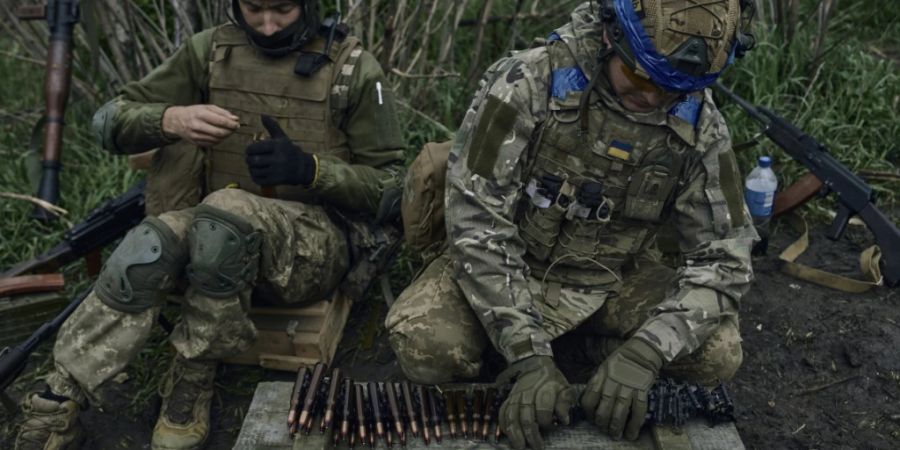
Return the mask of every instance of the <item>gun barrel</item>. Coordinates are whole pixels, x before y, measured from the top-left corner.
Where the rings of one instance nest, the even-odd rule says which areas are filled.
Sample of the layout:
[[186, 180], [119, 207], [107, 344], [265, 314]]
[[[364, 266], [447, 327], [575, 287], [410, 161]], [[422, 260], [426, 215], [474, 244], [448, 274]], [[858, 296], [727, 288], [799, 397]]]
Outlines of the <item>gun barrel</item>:
[[714, 89], [726, 96], [737, 104], [743, 109], [755, 120], [763, 124], [768, 125], [769, 121], [767, 117], [762, 114], [755, 106], [732, 91], [724, 86], [719, 80], [711, 85]]

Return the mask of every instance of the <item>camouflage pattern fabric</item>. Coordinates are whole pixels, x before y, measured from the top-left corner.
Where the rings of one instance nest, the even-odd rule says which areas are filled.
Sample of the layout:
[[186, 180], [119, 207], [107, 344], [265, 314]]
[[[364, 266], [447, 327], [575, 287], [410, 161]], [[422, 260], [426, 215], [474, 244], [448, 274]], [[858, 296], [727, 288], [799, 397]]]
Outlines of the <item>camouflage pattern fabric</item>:
[[[385, 324], [391, 344], [406, 376], [416, 383], [435, 384], [476, 377], [482, 369], [482, 357], [490, 341], [453, 277], [453, 264], [446, 253], [429, 265], [422, 274], [398, 298], [388, 315]], [[666, 291], [676, 275], [672, 269], [659, 264], [645, 263], [641, 268], [630, 272], [620, 290], [609, 294], [600, 309], [575, 329], [562, 336], [556, 334], [559, 329], [545, 319], [545, 331], [556, 338], [553, 342], [553, 348], [564, 348], [577, 358], [586, 358], [596, 366], [635, 333], [665, 298]], [[663, 374], [678, 379], [711, 386], [718, 381], [731, 379], [742, 362], [741, 340], [736, 320], [724, 320], [697, 351], [672, 361], [663, 368]], [[545, 318], [555, 313], [554, 308], [546, 303], [543, 296], [537, 296], [537, 306]]]
[[[596, 20], [586, 2], [572, 13], [572, 22], [554, 32], [549, 45], [515, 54], [494, 64], [487, 72], [458, 133], [449, 158], [446, 205], [449, 248], [446, 259], [439, 259], [402, 295], [387, 318], [395, 350], [407, 373], [417, 373], [421, 360], [431, 364], [426, 343], [404, 347], [410, 336], [451, 335], [443, 326], [456, 323], [468, 327], [457, 331], [468, 338], [478, 335], [468, 325], [477, 318], [490, 342], [510, 363], [533, 355], [552, 355], [551, 340], [578, 327], [597, 312], [609, 314], [615, 328], [646, 340], [659, 350], [670, 365], [698, 352], [714, 334], [709, 349], [718, 356], [695, 356], [700, 364], [721, 359], [723, 368], [733, 368], [738, 354], [737, 313], [752, 277], [749, 249], [756, 235], [743, 204], [729, 134], [709, 92], [688, 95], [676, 106], [694, 105], [688, 116], [676, 107], [640, 114], [626, 111], [613, 94], [596, 59], [601, 43]], [[615, 206], [608, 223], [595, 225], [597, 248], [591, 249], [593, 257], [542, 259], [533, 242], [523, 239], [522, 217], [530, 202], [526, 183], [543, 173], [559, 174], [576, 186], [592, 178], [604, 182]], [[626, 296], [648, 302], [627, 306], [629, 311], [620, 317], [618, 307], [601, 308], [617, 296], [622, 297], [641, 255], [646, 254], [663, 223], [676, 227], [684, 263], [665, 286], [665, 294], [651, 301], [646, 294]], [[465, 345], [443, 347], [435, 343], [445, 354], [465, 350], [464, 366], [472, 366], [480, 355]], [[653, 180], [654, 167], [672, 161], [664, 178]], [[446, 306], [437, 303], [454, 301], [469, 304], [472, 315], [464, 319], [462, 305]], [[429, 308], [452, 311], [457, 316], [443, 319]], [[432, 321], [443, 323], [436, 332], [428, 331]], [[568, 223], [563, 214], [557, 223], [562, 231]], [[434, 264], [453, 264], [438, 271]], [[561, 239], [561, 231], [547, 238]], [[629, 144], [616, 148], [619, 139]], [[437, 281], [425, 277], [440, 275]]]
[[[261, 295], [273, 304], [297, 306], [320, 300], [339, 285], [349, 266], [349, 245], [344, 231], [332, 222], [322, 207], [300, 203], [259, 197], [238, 189], [227, 189], [213, 192], [203, 200], [203, 204], [226, 210], [241, 217], [264, 235], [255, 290], [247, 289], [230, 298], [213, 298], [201, 295], [189, 287], [182, 300], [182, 318], [169, 338], [178, 353], [187, 360], [214, 360], [245, 351], [256, 339], [256, 329], [247, 316], [252, 295]], [[83, 405], [86, 395], [92, 396], [97, 387], [123, 369], [140, 351], [156, 323], [161, 307], [155, 307], [135, 315], [110, 309], [92, 292], [60, 329], [54, 349], [55, 368], [47, 379], [53, 393], [71, 397]], [[165, 213], [159, 216], [181, 239], [187, 239], [195, 208], [183, 210]]]

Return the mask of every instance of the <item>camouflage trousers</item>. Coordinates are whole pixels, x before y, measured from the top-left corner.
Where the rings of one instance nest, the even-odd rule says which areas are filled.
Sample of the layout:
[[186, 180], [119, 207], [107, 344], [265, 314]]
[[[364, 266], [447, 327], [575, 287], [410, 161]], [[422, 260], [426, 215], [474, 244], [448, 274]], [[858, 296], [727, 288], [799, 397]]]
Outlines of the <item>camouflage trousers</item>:
[[[267, 304], [300, 306], [321, 300], [338, 286], [348, 270], [350, 245], [343, 229], [334, 224], [322, 206], [259, 197], [238, 189], [224, 189], [209, 194], [201, 203], [236, 214], [262, 233], [259, 267], [255, 285], [229, 298], [210, 298], [188, 287], [181, 301], [182, 317], [169, 338], [178, 353], [188, 360], [215, 360], [241, 353], [256, 340], [256, 330], [248, 315], [251, 298], [263, 298]], [[161, 305], [136, 313], [127, 313], [108, 307], [93, 291], [60, 329], [54, 347], [55, 369], [46, 380], [54, 393], [72, 398], [84, 405], [86, 395], [93, 398], [96, 388], [122, 370], [140, 351], [156, 323]], [[158, 218], [171, 228], [178, 239], [186, 239], [195, 213], [195, 207], [160, 214]]]
[[[417, 383], [434, 384], [477, 377], [482, 369], [483, 355], [490, 344], [488, 336], [454, 280], [453, 264], [445, 253], [429, 265], [424, 271], [398, 298], [388, 313], [385, 325], [388, 331], [391, 345], [406, 376]], [[675, 276], [674, 270], [660, 264], [647, 262], [625, 276], [622, 287], [616, 292], [592, 292], [596, 311], [585, 319], [569, 318], [567, 328], [552, 297], [578, 296], [580, 302], [586, 301], [584, 292], [569, 291], [564, 287], [554, 295], [548, 295], [548, 289], [538, 280], [530, 280], [530, 288], [544, 319], [544, 328], [553, 339], [554, 354], [559, 354], [558, 348], [570, 350], [574, 347], [585, 350], [579, 353], [595, 368], [616, 348], [635, 333], [650, 315], [654, 307], [662, 301]], [[663, 368], [663, 375], [706, 385], [732, 378], [742, 362], [741, 340], [737, 320], [730, 318], [724, 320], [696, 352], [676, 359]]]

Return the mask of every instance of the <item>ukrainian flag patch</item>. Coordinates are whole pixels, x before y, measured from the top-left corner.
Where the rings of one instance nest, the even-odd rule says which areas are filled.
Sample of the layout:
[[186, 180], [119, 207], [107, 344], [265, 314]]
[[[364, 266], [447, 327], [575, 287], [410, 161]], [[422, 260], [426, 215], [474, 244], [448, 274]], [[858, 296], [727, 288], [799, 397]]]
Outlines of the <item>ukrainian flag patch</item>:
[[624, 160], [628, 160], [633, 147], [631, 144], [625, 143], [617, 140], [613, 140], [607, 150], [607, 155], [620, 159]]

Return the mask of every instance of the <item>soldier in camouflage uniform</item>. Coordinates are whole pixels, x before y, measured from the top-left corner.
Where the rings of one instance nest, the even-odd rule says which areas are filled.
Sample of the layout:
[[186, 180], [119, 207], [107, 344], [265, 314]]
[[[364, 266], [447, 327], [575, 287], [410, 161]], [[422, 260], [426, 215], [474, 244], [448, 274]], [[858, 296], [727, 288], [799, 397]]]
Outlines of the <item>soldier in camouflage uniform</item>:
[[[319, 21], [317, 1], [235, 0], [232, 4], [235, 22], [197, 33], [168, 60], [141, 81], [125, 86], [121, 95], [98, 110], [93, 123], [104, 148], [114, 153], [134, 154], [159, 146], [147, 183], [148, 217], [126, 236], [107, 261], [93, 291], [61, 328], [54, 349], [55, 367], [47, 379], [49, 389], [24, 400], [25, 417], [15, 448], [61, 449], [75, 447], [82, 436], [76, 411], [96, 399], [96, 389], [124, 368], [142, 348], [156, 322], [165, 297], [181, 278], [190, 282], [183, 299], [181, 320], [169, 337], [177, 353], [160, 391], [164, 402], [152, 438], [153, 449], [200, 449], [209, 434], [209, 415], [217, 360], [244, 352], [256, 339], [256, 331], [247, 314], [252, 297], [272, 304], [297, 306], [321, 300], [356, 277], [365, 278], [357, 263], [394, 235], [390, 226], [376, 226], [396, 200], [402, 175], [402, 141], [390, 91], [378, 62], [333, 20]], [[270, 137], [259, 139], [265, 128]]]
[[[446, 211], [448, 250], [430, 264], [393, 305], [386, 320], [391, 343], [406, 375], [418, 383], [439, 383], [478, 376], [484, 350], [491, 344], [510, 365], [499, 378], [516, 380], [500, 412], [500, 424], [514, 448], [543, 448], [540, 429], [552, 425], [554, 416], [566, 424], [570, 406], [575, 404], [574, 392], [554, 361], [554, 345], [561, 336], [581, 338], [591, 344], [596, 370], [579, 402], [603, 433], [636, 440], [645, 417], [649, 386], [662, 374], [701, 383], [732, 378], [742, 359], [738, 322], [739, 302], [751, 282], [750, 246], [757, 237], [745, 207], [728, 131], [707, 87], [747, 40], [739, 28], [739, 0], [712, 0], [699, 5], [687, 0], [610, 0], [579, 5], [568, 24], [556, 30], [542, 46], [500, 60], [488, 70], [458, 133], [448, 160]], [[660, 264], [653, 239], [667, 223], [676, 230], [683, 264], [675, 271]]]

